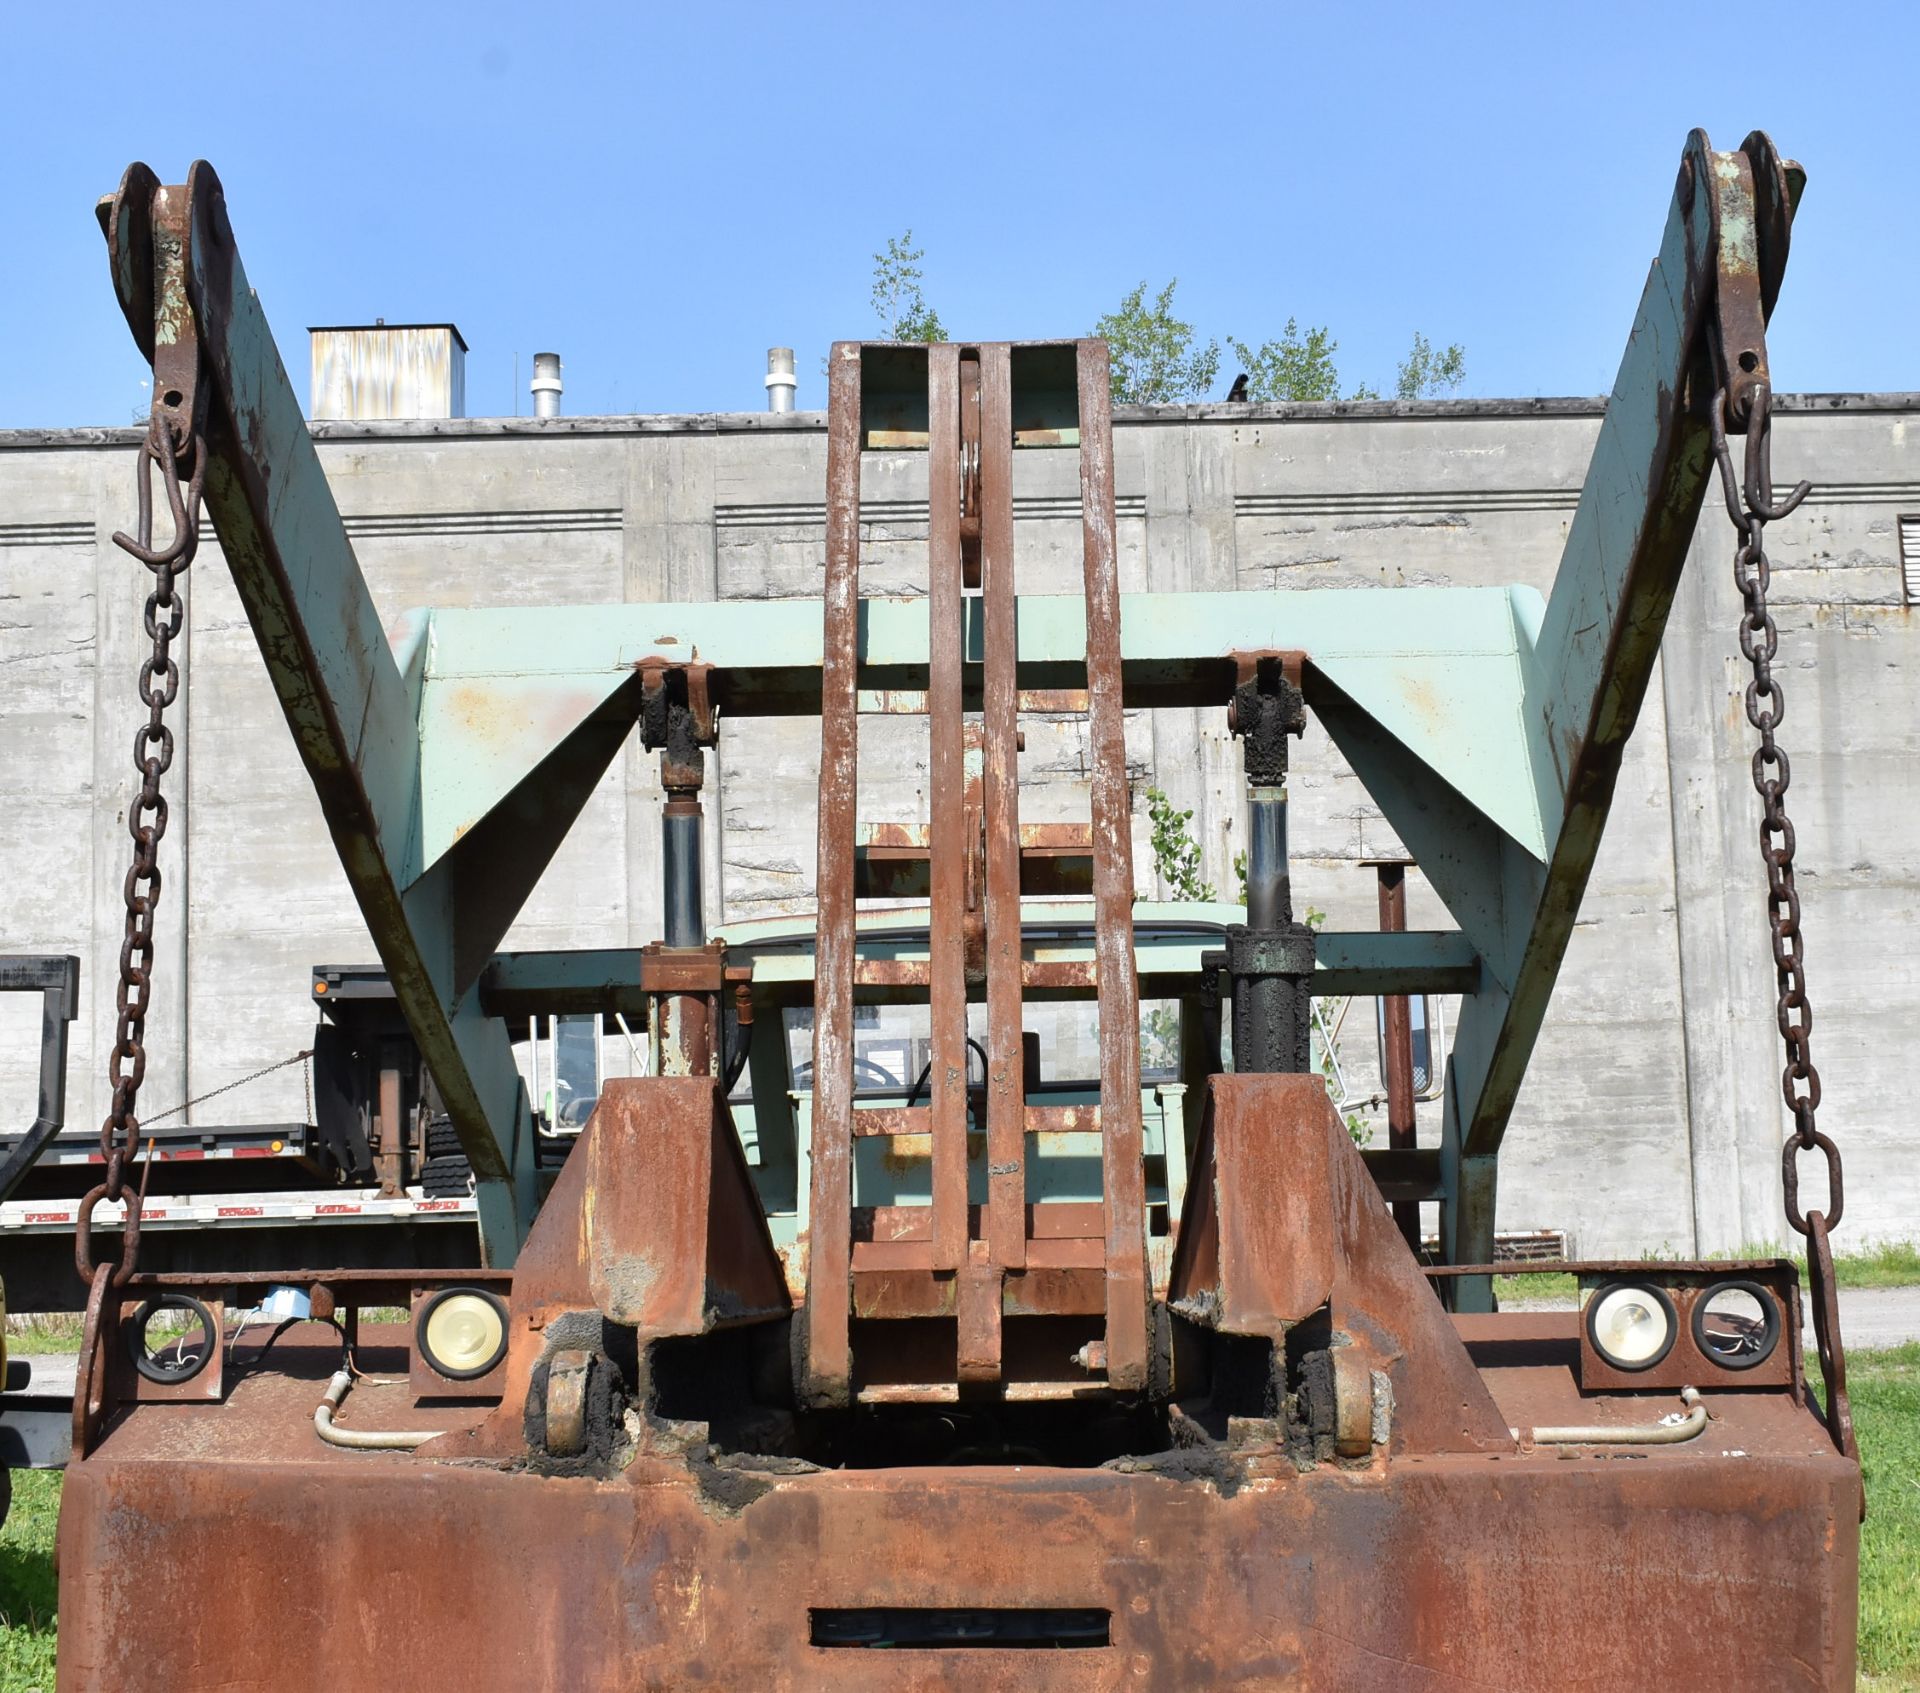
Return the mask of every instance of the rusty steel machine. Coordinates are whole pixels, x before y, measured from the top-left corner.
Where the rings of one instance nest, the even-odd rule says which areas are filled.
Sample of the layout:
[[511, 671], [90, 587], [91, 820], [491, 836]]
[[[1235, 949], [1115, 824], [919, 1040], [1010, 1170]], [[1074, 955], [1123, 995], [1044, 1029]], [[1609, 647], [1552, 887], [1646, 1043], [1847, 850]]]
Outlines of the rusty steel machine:
[[[1766, 336], [1803, 176], [1759, 133], [1728, 153], [1694, 132], [1549, 601], [1526, 590], [1121, 594], [1104, 343], [837, 344], [831, 354], [823, 600], [425, 611], [383, 634], [206, 164], [172, 187], [136, 164], [101, 210], [120, 305], [156, 376], [133, 554], [153, 572], [114, 1110], [75, 1248], [88, 1314], [59, 1542], [61, 1687], [1817, 1688], [1852, 1687], [1860, 1488], [1826, 1241], [1842, 1205], [1837, 1154], [1817, 1127], [1763, 530], [1798, 502], [1771, 490]], [[182, 588], [204, 502], [395, 994], [477, 1177], [486, 1270], [142, 1273], [136, 1101]], [[1787, 1210], [1807, 1242], [1822, 1387], [1808, 1383], [1791, 1262], [1577, 1263], [1579, 1313], [1499, 1313], [1490, 1282], [1498, 1148], [1572, 928], [1684, 557], [1717, 465], [1735, 531], [1790, 1105]], [[1136, 899], [1122, 710], [1170, 704], [1228, 712], [1248, 777], [1249, 900], [1215, 930]], [[820, 719], [817, 920], [704, 932], [699, 898], [704, 760], [726, 721], [785, 715]], [[500, 939], [601, 774], [635, 729], [662, 757], [667, 933], [641, 950], [502, 954]], [[1311, 712], [1352, 765], [1456, 921], [1449, 930], [1317, 934], [1293, 917], [1286, 844], [1288, 748]], [[1308, 1006], [1315, 992], [1463, 995], [1446, 1077], [1443, 1145], [1356, 1150], [1311, 1067]], [[646, 1017], [660, 1073], [610, 1085], [548, 1190], [505, 1020], [544, 1010]], [[925, 593], [861, 594], [862, 457], [923, 451], [928, 483]], [[1023, 455], [1077, 452], [1082, 591], [1019, 592], [1012, 487]], [[1019, 819], [1023, 713], [1084, 720], [1091, 815], [1072, 826]], [[863, 725], [886, 713], [925, 721], [930, 814], [869, 824], [855, 816]], [[1173, 1055], [1142, 1080], [1142, 998], [1178, 1006]], [[1830, 1169], [1825, 1207], [1800, 1209], [1796, 1159], [1818, 1149]], [[882, 1063], [858, 1031], [886, 1010], [911, 1061]], [[1071, 1013], [1095, 1030], [1072, 1088], [1057, 1049]], [[1438, 1202], [1441, 1250], [1422, 1259], [1409, 1207]], [[172, 535], [155, 539], [155, 473]]]

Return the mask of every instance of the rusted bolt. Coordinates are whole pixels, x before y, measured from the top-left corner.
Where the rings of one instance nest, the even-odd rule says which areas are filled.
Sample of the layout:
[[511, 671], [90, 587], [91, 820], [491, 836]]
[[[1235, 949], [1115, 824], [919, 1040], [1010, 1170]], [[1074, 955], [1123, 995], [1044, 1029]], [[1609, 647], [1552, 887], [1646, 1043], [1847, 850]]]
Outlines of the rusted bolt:
[[1104, 1374], [1107, 1367], [1106, 1346], [1104, 1340], [1091, 1340], [1073, 1355], [1073, 1362], [1089, 1374]]

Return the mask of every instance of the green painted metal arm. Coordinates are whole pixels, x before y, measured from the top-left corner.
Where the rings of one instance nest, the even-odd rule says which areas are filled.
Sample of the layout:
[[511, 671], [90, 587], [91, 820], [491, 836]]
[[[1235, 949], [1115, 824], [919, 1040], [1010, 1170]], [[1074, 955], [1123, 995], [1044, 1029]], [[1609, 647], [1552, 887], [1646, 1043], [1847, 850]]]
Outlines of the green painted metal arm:
[[[156, 196], [186, 196], [187, 244], [160, 243], [152, 292], [141, 286], [142, 255], [153, 251], [151, 173], [133, 166], [105, 216], [120, 301], [139, 343], [180, 332], [166, 316], [183, 298], [191, 310], [208, 384], [206, 503], [277, 694], [375, 945], [479, 1179], [483, 1241], [491, 1262], [509, 1263], [533, 1211], [532, 1140], [527, 1104], [503, 1027], [484, 1018], [457, 982], [452, 868], [422, 876], [419, 846], [419, 747], [412, 694], [391, 654], [258, 300], [246, 282], [215, 173], [200, 161], [185, 186], [154, 189]], [[158, 298], [160, 317], [140, 321]]]
[[[1302, 648], [1312, 655], [1309, 698], [1347, 697], [1393, 743], [1422, 804], [1435, 787], [1538, 860], [1547, 856], [1523, 711], [1539, 597], [1529, 589], [1416, 588], [1368, 596], [1362, 618], [1351, 590], [1122, 595], [1123, 681], [1128, 705], [1222, 703], [1232, 695], [1237, 652]], [[801, 600], [442, 610], [421, 613], [422, 854], [427, 866], [456, 849], [486, 816], [527, 784], [561, 739], [617, 702], [643, 662], [707, 664], [711, 696], [728, 717], [819, 714], [823, 616], [819, 600]], [[862, 692], [925, 690], [928, 660], [926, 599], [870, 597], [862, 602]], [[1084, 602], [1077, 596], [1022, 596], [1017, 611], [1022, 687], [1084, 687]]]
[[[1734, 154], [1713, 153], [1703, 131], [1690, 135], [1661, 247], [1643, 294], [1528, 669], [1524, 722], [1550, 851], [1542, 866], [1501, 854], [1502, 894], [1508, 926], [1504, 946], [1486, 948], [1491, 982], [1463, 1007], [1448, 1073], [1444, 1137], [1447, 1255], [1454, 1262], [1492, 1260], [1495, 1158], [1541, 1025], [1600, 842], [1627, 739], [1641, 707], [1712, 469], [1707, 407], [1713, 390], [1706, 332], [1717, 303], [1756, 270], [1753, 172], [1769, 171], [1798, 186], [1761, 135]], [[1461, 1285], [1462, 1302], [1484, 1302], [1487, 1290]]]

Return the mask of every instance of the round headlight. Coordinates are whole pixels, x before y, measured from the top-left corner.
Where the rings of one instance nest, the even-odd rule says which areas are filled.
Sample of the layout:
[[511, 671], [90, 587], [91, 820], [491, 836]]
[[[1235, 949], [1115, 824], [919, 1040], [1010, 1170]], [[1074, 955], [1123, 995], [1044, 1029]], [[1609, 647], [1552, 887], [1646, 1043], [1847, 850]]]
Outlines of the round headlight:
[[508, 1312], [505, 1303], [492, 1293], [479, 1289], [455, 1287], [438, 1292], [423, 1309], [418, 1323], [418, 1343], [426, 1363], [439, 1374], [452, 1380], [473, 1380], [490, 1372], [506, 1353]]
[[1589, 1303], [1587, 1313], [1588, 1335], [1605, 1362], [1622, 1371], [1640, 1371], [1656, 1365], [1667, 1355], [1675, 1339], [1677, 1324], [1673, 1305], [1664, 1290], [1645, 1284], [1614, 1284], [1598, 1290]]
[[1694, 1306], [1691, 1326], [1695, 1343], [1703, 1357], [1728, 1370], [1748, 1370], [1765, 1361], [1777, 1347], [1781, 1329], [1780, 1307], [1761, 1285], [1750, 1281], [1734, 1280], [1718, 1283], [1700, 1295]]

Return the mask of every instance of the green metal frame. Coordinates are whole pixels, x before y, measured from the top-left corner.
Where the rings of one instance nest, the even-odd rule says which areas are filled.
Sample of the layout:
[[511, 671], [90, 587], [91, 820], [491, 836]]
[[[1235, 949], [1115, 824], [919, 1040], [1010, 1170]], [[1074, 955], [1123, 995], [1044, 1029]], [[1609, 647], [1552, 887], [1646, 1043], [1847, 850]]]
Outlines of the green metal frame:
[[[510, 1264], [537, 1205], [529, 1112], [501, 1018], [509, 1011], [639, 1005], [638, 957], [631, 951], [495, 956], [500, 940], [637, 719], [642, 665], [702, 662], [725, 718], [819, 714], [824, 628], [819, 600], [415, 611], [388, 646], [259, 303], [246, 284], [212, 172], [196, 164], [186, 283], [215, 385], [207, 501], [274, 683], [376, 945], [478, 1175], [487, 1259]], [[1548, 602], [1527, 588], [1151, 594], [1122, 599], [1122, 660], [1127, 704], [1226, 704], [1243, 653], [1300, 651], [1307, 702], [1458, 922], [1457, 934], [1321, 936], [1329, 992], [1460, 991], [1466, 997], [1448, 1070], [1438, 1184], [1448, 1259], [1491, 1260], [1497, 1154], [1598, 847], [1624, 745], [1640, 707], [1711, 468], [1702, 380], [1704, 328], [1739, 230], [1733, 162], [1694, 133]], [[873, 695], [928, 687], [928, 605], [923, 598], [868, 598], [862, 606], [860, 687]], [[1084, 602], [1031, 595], [1018, 602], [1019, 667], [1026, 688], [1085, 686]], [[137, 336], [143, 299], [120, 269], [120, 294]], [[1458, 1279], [1459, 1304], [1485, 1305], [1485, 1280]]]

